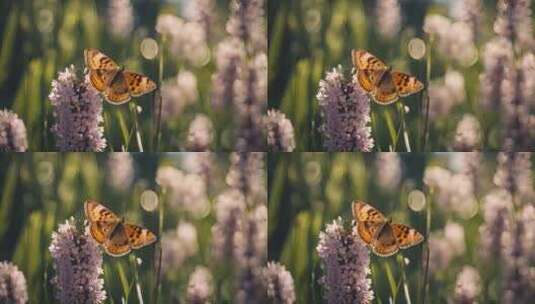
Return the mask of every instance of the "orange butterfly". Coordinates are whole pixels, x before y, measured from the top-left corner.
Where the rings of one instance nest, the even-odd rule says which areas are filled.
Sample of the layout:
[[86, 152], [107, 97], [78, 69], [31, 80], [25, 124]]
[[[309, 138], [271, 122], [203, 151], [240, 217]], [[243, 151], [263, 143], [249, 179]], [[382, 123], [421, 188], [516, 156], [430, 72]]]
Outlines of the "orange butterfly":
[[353, 215], [357, 223], [357, 232], [362, 241], [371, 247], [372, 251], [377, 255], [385, 257], [390, 256], [396, 253], [401, 249], [405, 249], [416, 245], [422, 242], [424, 238], [419, 232], [414, 229], [402, 224], [392, 224], [390, 219], [388, 219], [380, 212], [370, 205], [360, 201], [355, 201], [352, 205], [352, 209]]
[[373, 55], [368, 52], [361, 50], [352, 50], [352, 57], [353, 63], [357, 70], [356, 79], [364, 91], [370, 94], [375, 101], [382, 105], [387, 105], [395, 102], [401, 97], [405, 97], [418, 92], [424, 88], [424, 85], [414, 77], [407, 74], [395, 71]]
[[98, 91], [102, 93], [107, 101], [113, 104], [119, 105], [128, 102], [133, 97], [137, 97], [153, 91], [157, 88], [156, 83], [146, 76], [125, 70], [112, 60], [112, 59], [96, 49], [86, 49], [84, 52], [85, 63], [89, 71], [90, 82]]
[[119, 217], [101, 204], [93, 200], [89, 200], [84, 203], [85, 214], [89, 224], [90, 233], [94, 240], [105, 249], [106, 253], [116, 257], [125, 255], [131, 252], [132, 249], [138, 249], [151, 244], [157, 241], [156, 235], [149, 230], [136, 225], [128, 224], [124, 223], [124, 219]]

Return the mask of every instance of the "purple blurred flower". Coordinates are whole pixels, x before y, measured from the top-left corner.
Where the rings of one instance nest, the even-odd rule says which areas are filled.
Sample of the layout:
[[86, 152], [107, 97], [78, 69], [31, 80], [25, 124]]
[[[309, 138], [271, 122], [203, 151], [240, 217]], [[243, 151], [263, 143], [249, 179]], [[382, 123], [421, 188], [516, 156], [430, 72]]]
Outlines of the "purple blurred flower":
[[124, 39], [130, 36], [134, 27], [134, 11], [132, 5], [129, 0], [111, 0], [108, 7], [107, 15], [109, 24], [108, 28], [111, 34], [117, 38]]
[[426, 33], [433, 35], [437, 38], [437, 48], [440, 54], [447, 58], [451, 59], [464, 66], [469, 66], [473, 64], [477, 58], [477, 49], [474, 43], [474, 35], [470, 26], [470, 25], [464, 22], [451, 22], [448, 18], [438, 15], [432, 15], [434, 14], [426, 16], [423, 28]]
[[493, 190], [484, 197], [483, 202], [483, 215], [484, 223], [479, 227], [480, 237], [480, 242], [482, 249], [480, 252], [482, 256], [488, 260], [489, 258], [501, 256], [503, 233], [505, 230], [509, 229], [510, 223], [509, 219], [513, 208], [511, 195], [508, 192], [501, 190]]
[[457, 0], [453, 3], [452, 14], [456, 20], [467, 23], [471, 29], [473, 37], [475, 38], [479, 31], [482, 21], [483, 9], [482, 5], [481, 0]]
[[196, 152], [194, 153], [185, 153], [182, 159], [182, 165], [184, 170], [190, 174], [195, 174], [201, 176], [205, 181], [206, 185], [210, 185], [213, 177], [217, 168], [215, 163], [216, 159], [216, 154], [209, 152]]
[[239, 76], [240, 69], [245, 57], [245, 52], [243, 44], [237, 39], [229, 38], [219, 43], [216, 49], [216, 72], [212, 77], [212, 86], [213, 90], [211, 99], [214, 106], [220, 108], [225, 108], [232, 105], [235, 101], [236, 97], [236, 93], [235, 84]]
[[382, 152], [384, 153], [378, 153], [375, 160], [375, 164], [376, 172], [378, 172], [377, 179], [377, 183], [383, 188], [391, 191], [396, 189], [399, 185], [401, 178], [402, 172], [400, 156], [396, 153]]
[[479, 122], [476, 117], [470, 114], [464, 114], [461, 120], [458, 124], [456, 130], [453, 146], [454, 151], [471, 151], [478, 150], [480, 146], [481, 140], [481, 127]]
[[263, 276], [264, 284], [266, 288], [268, 297], [273, 303], [288, 304], [292, 304], [296, 302], [296, 297], [294, 287], [294, 282], [293, 278], [291, 274], [282, 264], [275, 262], [268, 262], [267, 266], [263, 269]]
[[275, 109], [268, 110], [266, 118], [265, 119], [265, 123], [267, 130], [267, 139], [268, 147], [269, 151], [276, 152], [292, 152], [295, 148], [294, 129], [292, 124], [290, 120], [286, 118], [285, 114]]
[[17, 114], [8, 110], [0, 110], [0, 152], [25, 152], [28, 147], [27, 139], [26, 128], [23, 121], [19, 118]]
[[429, 117], [433, 119], [449, 114], [450, 114], [452, 108], [457, 105], [463, 103], [466, 97], [465, 92], [464, 76], [459, 72], [455, 70], [448, 70], [445, 75], [444, 79], [442, 80], [431, 83], [429, 88], [430, 102]]
[[213, 278], [211, 273], [209, 269], [205, 267], [201, 266], [197, 266], [194, 271], [190, 276], [186, 293], [186, 302], [193, 304], [201, 304], [210, 303], [210, 299], [212, 296], [214, 288], [213, 283]]
[[162, 120], [169, 122], [175, 121], [183, 112], [185, 107], [194, 103], [197, 102], [199, 96], [197, 86], [197, 80], [195, 75], [189, 71], [183, 70], [178, 73], [176, 77], [164, 82], [161, 89], [162, 95]]
[[480, 76], [480, 90], [481, 94], [480, 103], [488, 110], [500, 110], [502, 94], [502, 83], [505, 78], [506, 68], [511, 65], [513, 57], [513, 51], [511, 43], [505, 39], [500, 38], [496, 38], [486, 43], [483, 52], [483, 57], [484, 71]]
[[204, 28], [205, 36], [208, 40], [212, 36], [213, 28], [217, 18], [216, 9], [216, 4], [214, 0], [194, 0], [192, 1], [188, 1], [184, 3], [187, 7], [185, 10], [184, 14], [188, 20], [199, 23]]
[[526, 153], [520, 152], [516, 153], [512, 152], [502, 152], [497, 155], [498, 166], [493, 179], [495, 185], [501, 187], [510, 193], [515, 199], [518, 195], [519, 202], [523, 201], [527, 199], [532, 199], [534, 195], [533, 186], [533, 181], [531, 175], [531, 153]]
[[225, 261], [234, 258], [234, 249], [236, 246], [236, 235], [241, 228], [246, 206], [244, 197], [242, 193], [236, 190], [228, 190], [217, 196], [215, 203], [215, 212], [216, 222], [212, 228], [212, 251], [217, 261]]
[[480, 276], [476, 268], [469, 266], [464, 266], [460, 272], [457, 277], [454, 295], [454, 302], [460, 304], [472, 304], [476, 303], [476, 299], [479, 295], [481, 291], [481, 281]]
[[52, 88], [49, 98], [53, 106], [53, 113], [56, 121], [52, 128], [52, 132], [56, 134], [56, 145], [60, 151], [95, 152], [99, 152], [104, 150], [106, 146], [106, 141], [103, 137], [103, 133], [102, 100], [98, 92], [93, 87], [87, 78], [80, 80], [76, 74], [74, 64], [58, 74], [58, 78], [52, 81]]
[[209, 150], [211, 144], [213, 140], [213, 126], [212, 122], [209, 117], [203, 114], [197, 114], [191, 123], [189, 129], [186, 143], [186, 147], [188, 151], [193, 151], [200, 152]]
[[259, 51], [264, 52], [267, 46], [267, 39], [265, 26], [264, 5], [264, 0], [232, 0], [230, 5], [231, 15], [226, 25], [226, 29], [228, 33], [244, 42], [250, 52], [255, 52]]
[[235, 83], [236, 94], [235, 105], [239, 115], [236, 146], [236, 151], [251, 152], [256, 152], [265, 151], [266, 141], [263, 132], [262, 116], [265, 111], [265, 107], [267, 98], [267, 57], [265, 53], [260, 53], [247, 63], [249, 64], [242, 69], [242, 74]]
[[460, 224], [453, 222], [448, 222], [442, 231], [437, 231], [432, 233], [429, 238], [430, 257], [429, 268], [431, 273], [435, 273], [438, 271], [446, 270], [452, 259], [465, 253], [465, 240], [464, 229]]
[[118, 152], [114, 153], [109, 153], [107, 161], [108, 177], [107, 175], [108, 184], [118, 191], [126, 191], [131, 185], [134, 179], [135, 175], [134, 166], [134, 162], [132, 157], [129, 153], [123, 152]]
[[163, 272], [169, 275], [175, 274], [176, 270], [180, 269], [186, 259], [195, 255], [198, 251], [197, 230], [193, 224], [186, 222], [180, 222], [174, 230], [164, 232], [161, 239], [162, 253], [162, 268]]
[[243, 194], [248, 205], [254, 205], [255, 203], [268, 201], [265, 186], [266, 185], [265, 174], [264, 153], [258, 152], [252, 153], [232, 153], [230, 156], [230, 160], [231, 164], [226, 177], [226, 182], [230, 187], [239, 191]]
[[102, 264], [102, 254], [98, 247], [97, 243], [89, 236], [87, 228], [85, 233], [80, 233], [76, 227], [74, 218], [71, 218], [63, 224], [59, 225], [57, 232], [53, 232], [52, 236], [52, 240], [49, 250], [53, 259], [53, 264], [56, 275], [52, 280], [55, 290], [55, 296], [58, 301], [63, 304], [80, 303], [103, 303], [106, 299], [106, 291], [103, 289], [104, 281], [101, 277], [103, 273]]
[[323, 119], [323, 123], [320, 129], [324, 136], [324, 146], [330, 151], [359, 151], [368, 152], [373, 149], [374, 143], [369, 125], [371, 121], [370, 114], [370, 100], [360, 87], [350, 80], [347, 80], [344, 75], [341, 66], [339, 66], [326, 74], [326, 78], [320, 81], [317, 96], [319, 103], [320, 111]]
[[195, 174], [186, 174], [182, 171], [170, 166], [163, 166], [158, 169], [156, 179], [157, 184], [161, 187], [165, 189], [167, 201], [169, 202], [171, 208], [189, 212], [193, 217], [200, 218], [204, 216], [208, 213], [210, 208], [207, 193], [207, 186], [205, 180], [202, 176]]
[[505, 38], [511, 42], [518, 43], [518, 45], [527, 49], [533, 47], [533, 33], [531, 17], [530, 1], [526, 0], [499, 0], [497, 6], [498, 13], [494, 25], [494, 31], [499, 35]]
[[384, 37], [388, 39], [391, 39], [397, 36], [400, 30], [401, 26], [401, 11], [400, 6], [397, 0], [378, 0], [376, 5], [375, 14], [376, 15], [378, 32]]
[[235, 241], [234, 256], [239, 268], [238, 278], [239, 282], [236, 297], [237, 303], [263, 303], [262, 299], [268, 296], [263, 288], [262, 267], [266, 262], [267, 252], [267, 206], [265, 205], [259, 205], [249, 212], [244, 219], [242, 226], [235, 235]]
[[0, 262], [0, 303], [19, 304], [24, 304], [28, 302], [28, 296], [27, 289], [26, 280], [23, 273], [19, 270], [17, 266], [9, 262]]
[[533, 80], [527, 80], [524, 71], [521, 66], [513, 68], [506, 69], [505, 77], [502, 83], [502, 110], [504, 117], [505, 130], [503, 148], [507, 151], [529, 151], [534, 148], [531, 144], [535, 141], [529, 137], [529, 101], [525, 95], [526, 82]]
[[343, 227], [342, 219], [338, 218], [326, 226], [325, 231], [320, 232], [318, 245], [316, 249], [320, 258], [324, 274], [320, 280], [320, 284], [325, 288], [325, 298], [329, 304], [340, 303], [371, 303], [374, 297], [373, 291], [371, 289], [371, 279], [367, 277], [372, 273], [369, 267], [370, 262], [369, 251], [366, 246], [359, 238], [354, 231], [349, 231]]

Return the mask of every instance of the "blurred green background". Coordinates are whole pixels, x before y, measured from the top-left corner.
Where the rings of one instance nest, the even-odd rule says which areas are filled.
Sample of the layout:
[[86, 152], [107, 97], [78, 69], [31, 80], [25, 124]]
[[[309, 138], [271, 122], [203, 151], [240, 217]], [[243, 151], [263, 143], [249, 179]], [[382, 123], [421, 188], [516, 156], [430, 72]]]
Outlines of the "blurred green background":
[[[16, 112], [24, 121], [28, 131], [29, 151], [56, 151], [54, 136], [49, 130], [53, 124], [52, 111], [48, 95], [51, 89], [51, 81], [68, 66], [75, 64], [80, 75], [84, 68], [83, 53], [84, 48], [98, 48], [126, 68], [146, 75], [158, 82], [175, 77], [180, 70], [188, 69], [197, 79], [198, 99], [184, 111], [179, 119], [175, 119], [163, 125], [160, 145], [157, 151], [178, 151], [187, 134], [187, 130], [196, 113], [206, 113], [213, 122], [215, 130], [214, 148], [232, 150], [232, 141], [221, 137], [225, 128], [221, 122], [228, 122], [229, 113], [214, 113], [210, 100], [211, 75], [216, 70], [213, 59], [200, 66], [192, 66], [178, 58], [172, 58], [155, 29], [157, 17], [164, 13], [180, 16], [192, 1], [158, 0], [131, 1], [133, 12], [133, 28], [126, 38], [110, 34], [114, 23], [109, 18], [111, 1], [99, 0], [21, 0], [21, 1], [0, 1], [0, 60], [0, 67], [3, 71], [0, 76], [0, 108], [7, 108]], [[107, 150], [121, 151], [123, 146], [128, 146], [130, 151], [137, 151], [135, 137], [131, 136], [129, 141], [124, 140], [124, 134], [132, 128], [134, 119], [127, 105], [117, 106], [104, 102], [105, 136], [108, 141]], [[145, 151], [155, 150], [153, 143], [154, 125], [153, 117], [156, 95], [152, 93], [132, 99], [142, 110], [138, 121]], [[228, 0], [217, 0], [214, 13], [217, 17], [209, 47], [214, 49], [217, 40], [224, 36], [224, 25], [228, 16]], [[146, 38], [154, 38], [159, 45], [160, 52], [156, 58], [149, 60], [143, 57], [140, 51], [141, 42]], [[120, 124], [119, 111], [124, 115], [124, 127]], [[163, 50], [162, 62], [163, 70], [159, 69], [159, 61]], [[116, 18], [125, 18], [126, 11]]]
[[[110, 154], [84, 153], [53, 154], [49, 153], [34, 153], [30, 154], [7, 154], [0, 157], [0, 260], [12, 261], [24, 273], [28, 285], [29, 303], [55, 303], [53, 289], [50, 281], [54, 275], [49, 249], [52, 232], [73, 215], [80, 231], [84, 221], [83, 201], [94, 198], [130, 222], [144, 226], [157, 234], [161, 240], [163, 232], [176, 231], [178, 223], [190, 222], [196, 231], [197, 251], [192, 255], [184, 254], [184, 259], [179, 268], [169, 265], [162, 276], [161, 294], [158, 303], [183, 303], [189, 278], [196, 266], [203, 265], [211, 271], [214, 278], [214, 301], [224, 303], [233, 297], [231, 290], [232, 286], [228, 281], [232, 276], [228, 269], [214, 262], [211, 251], [211, 228], [215, 220], [215, 214], [209, 210], [197, 217], [167, 202], [166, 195], [156, 181], [156, 171], [164, 166], [171, 166], [179, 170], [184, 170], [187, 153], [161, 154], [132, 154], [132, 171], [128, 171], [128, 163], [120, 162], [114, 166], [109, 163]], [[121, 303], [123, 297], [127, 303], [140, 303], [133, 283], [140, 284], [145, 303], [150, 303], [154, 298], [156, 271], [155, 257], [159, 243], [137, 250], [123, 257], [115, 258], [104, 254], [104, 288], [108, 296], [106, 303]], [[205, 194], [210, 208], [213, 196], [226, 187], [225, 176], [230, 161], [227, 154], [213, 154], [212, 174]], [[155, 191], [160, 199], [157, 210], [149, 211], [140, 205], [141, 195], [149, 190]], [[110, 178], [117, 177], [116, 172], [122, 170], [127, 174], [125, 181], [118, 189]], [[140, 258], [142, 262], [137, 268], [140, 281], [135, 281], [135, 258]], [[201, 202], [187, 202], [192, 206]]]
[[[268, 13], [269, 61], [269, 108], [276, 108], [287, 114], [295, 128], [297, 151], [320, 151], [324, 149], [318, 128], [321, 122], [318, 111], [317, 95], [320, 80], [324, 78], [327, 72], [340, 64], [344, 67], [347, 78], [352, 68], [351, 49], [366, 49], [394, 68], [414, 75], [422, 82], [426, 83], [426, 57], [416, 60], [409, 57], [408, 44], [411, 38], [418, 37], [429, 43], [422, 29], [425, 16], [431, 14], [449, 15], [453, 1], [421, 1], [415, 0], [399, 1], [402, 13], [401, 33], [389, 40], [379, 34], [375, 9], [376, 0], [325, 0], [303, 1], [270, 0]], [[455, 128], [463, 113], [476, 113], [485, 132], [497, 124], [496, 114], [482, 112], [477, 99], [479, 84], [478, 76], [482, 69], [481, 60], [468, 67], [459, 66], [447, 58], [438, 58], [433, 45], [430, 80], [434, 80], [443, 75], [448, 68], [456, 68], [464, 77], [467, 99], [446, 115], [430, 120], [429, 135], [426, 151], [446, 151], [451, 149]], [[380, 106], [372, 101], [372, 135], [375, 140], [375, 151], [389, 151], [392, 144], [391, 135], [400, 125], [399, 110], [394, 106]], [[411, 110], [404, 116], [412, 151], [423, 151], [424, 120], [423, 103], [425, 92], [400, 99]], [[481, 51], [484, 41], [493, 35], [492, 26], [496, 13], [496, 1], [482, 1], [483, 20], [477, 49]], [[483, 133], [484, 150], [497, 150], [501, 144], [494, 133]], [[394, 151], [407, 151], [405, 145], [399, 144]]]
[[[380, 154], [393, 154], [389, 153], [289, 153], [269, 155], [268, 165], [269, 217], [269, 260], [279, 261], [286, 266], [294, 278], [298, 303], [322, 303], [322, 287], [318, 281], [323, 274], [316, 249], [319, 233], [335, 219], [341, 216], [347, 229], [352, 221], [351, 203], [357, 199], [371, 204], [394, 222], [403, 223], [415, 228], [425, 236], [430, 232], [438, 237], [447, 223], [453, 222], [461, 225], [464, 235], [465, 253], [454, 257], [446, 268], [429, 274], [429, 291], [426, 303], [445, 303], [452, 299], [456, 277], [463, 265], [478, 267], [484, 282], [481, 303], [500, 303], [496, 300], [500, 284], [496, 279], [496, 267], [489, 267], [481, 261], [478, 228], [482, 223], [483, 211], [479, 209], [483, 196], [493, 187], [492, 180], [496, 165], [496, 153], [488, 153], [481, 156], [476, 179], [478, 185], [474, 191], [476, 211], [471, 210], [468, 215], [460, 215], [436, 202], [439, 193], [433, 192], [423, 181], [425, 170], [433, 166], [439, 166], [458, 174], [468, 169], [461, 160], [465, 153], [399, 153], [399, 168], [388, 163]], [[400, 264], [403, 257], [409, 259], [409, 264], [404, 267], [412, 303], [422, 303], [422, 288], [425, 260], [422, 256], [428, 243], [424, 242], [388, 258], [379, 257], [371, 253], [372, 287], [376, 297], [373, 303], [391, 303], [389, 297], [393, 298], [395, 303], [407, 303], [401, 284], [402, 274]], [[409, 194], [416, 192], [424, 193], [427, 204], [421, 210], [409, 208]], [[430, 230], [426, 228], [426, 209], [431, 203]], [[441, 258], [441, 249], [435, 247], [435, 254], [431, 253], [431, 260]], [[459, 206], [470, 206], [468, 199], [458, 202]], [[458, 184], [452, 191], [462, 192], [464, 187]], [[445, 188], [452, 181], [444, 180]]]

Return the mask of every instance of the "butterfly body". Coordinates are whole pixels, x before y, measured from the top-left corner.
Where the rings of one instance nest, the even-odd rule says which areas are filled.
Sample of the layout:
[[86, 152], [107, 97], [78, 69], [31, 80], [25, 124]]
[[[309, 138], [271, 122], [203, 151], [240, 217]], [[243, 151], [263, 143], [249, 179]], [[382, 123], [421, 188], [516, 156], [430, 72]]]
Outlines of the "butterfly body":
[[125, 70], [125, 68], [120, 66], [109, 57], [96, 49], [86, 49], [84, 52], [85, 63], [89, 71], [89, 79], [93, 87], [104, 95], [105, 99], [110, 103], [118, 105], [130, 101], [132, 97], [137, 97], [153, 91], [157, 88], [156, 83], [146, 76]]
[[101, 204], [93, 200], [89, 200], [84, 203], [84, 209], [86, 217], [89, 223], [89, 230], [91, 235], [96, 242], [103, 247], [107, 254], [117, 257], [125, 255], [129, 253], [134, 249], [138, 249], [151, 244], [157, 241], [156, 235], [147, 229], [136, 225], [125, 223], [124, 218], [119, 217]]
[[362, 50], [353, 50], [352, 55], [353, 63], [357, 70], [355, 77], [355, 81], [359, 83], [360, 87], [372, 97], [375, 102], [383, 105], [387, 105], [395, 102], [401, 97], [405, 97], [418, 92], [424, 88], [423, 84], [414, 77], [407, 74], [392, 70], [392, 68], [388, 66], [376, 57], [370, 53]]
[[416, 245], [423, 241], [423, 237], [419, 232], [414, 229], [402, 224], [393, 224], [391, 220], [387, 218], [380, 212], [370, 205], [360, 201], [355, 201], [352, 206], [353, 215], [357, 223], [356, 229], [357, 233], [362, 241], [371, 247], [372, 251], [377, 255], [385, 257], [390, 256], [396, 253], [401, 249], [405, 249]]

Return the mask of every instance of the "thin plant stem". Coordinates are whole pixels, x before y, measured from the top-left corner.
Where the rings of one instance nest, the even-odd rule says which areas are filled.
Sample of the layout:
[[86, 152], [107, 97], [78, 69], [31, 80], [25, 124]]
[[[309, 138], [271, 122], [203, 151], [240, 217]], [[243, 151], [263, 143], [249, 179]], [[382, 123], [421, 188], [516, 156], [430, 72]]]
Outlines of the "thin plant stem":
[[130, 104], [129, 102], [129, 107], [133, 117], [134, 125], [136, 140], [138, 146], [139, 152], [143, 152], [143, 147], [141, 134], [139, 128], [137, 108], [136, 104], [131, 102]]
[[161, 134], [161, 129], [162, 107], [163, 103], [161, 93], [161, 86], [163, 81], [164, 61], [164, 52], [166, 39], [165, 34], [162, 38], [162, 41], [160, 49], [159, 58], [158, 84], [158, 87], [155, 93], [155, 101], [154, 103], [156, 111], [156, 133], [153, 140], [155, 140], [154, 147], [154, 151], [159, 151], [159, 146]]
[[[154, 299], [153, 303], [157, 304], [158, 302], [159, 296], [161, 292], [161, 273], [162, 255], [162, 251], [161, 242], [158, 242], [157, 249], [154, 253], [159, 255], [153, 260], [158, 261], [156, 272], [156, 282], [155, 289], [153, 293], [154, 295]], [[161, 199], [160, 197], [159, 212], [159, 216], [158, 231], [160, 238], [163, 231], [164, 209], [165, 193], [165, 189], [163, 189]]]
[[426, 215], [426, 225], [425, 248], [426, 252], [425, 257], [425, 266], [423, 284], [423, 288], [422, 303], [426, 303], [426, 299], [429, 291], [429, 276], [428, 278], [429, 268], [430, 252], [429, 243], [429, 239], [431, 223], [431, 200], [429, 195], [429, 198], [427, 202]]
[[404, 292], [406, 303], [410, 304], [412, 303], [411, 299], [406, 275], [405, 266], [404, 256], [401, 253], [398, 257], [398, 260], [400, 265]]
[[130, 258], [132, 265], [133, 263], [135, 281], [136, 291], [137, 296], [140, 304], [142, 304], [144, 303], [142, 294], [142, 290], [140, 284], [138, 268], [137, 262], [137, 258], [133, 253]]
[[121, 133], [123, 141], [123, 146], [125, 151], [128, 151], [130, 139], [128, 128], [127, 128], [124, 116], [122, 112], [122, 109], [118, 108], [116, 111], [117, 117], [119, 122], [119, 126], [121, 130]]
[[[429, 125], [430, 98], [429, 97], [429, 88], [431, 73], [431, 64], [432, 60], [431, 55], [431, 49], [433, 40], [433, 36], [431, 36], [427, 44], [426, 74], [425, 83], [425, 92], [421, 95], [423, 100], [425, 93], [425, 121], [424, 126], [423, 143], [422, 148], [423, 146], [423, 151], [426, 151], [426, 147], [428, 139]], [[422, 99], [422, 103], [424, 102]]]

